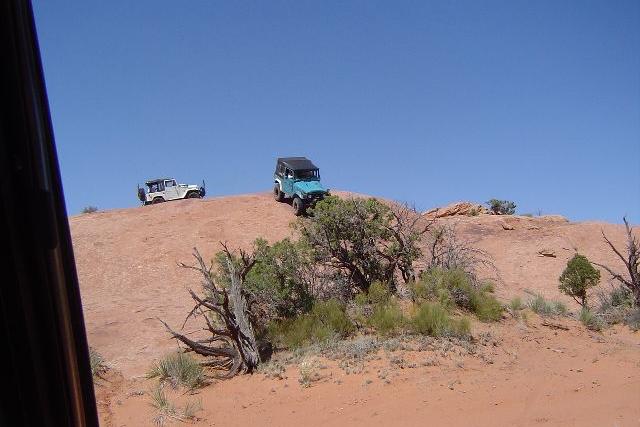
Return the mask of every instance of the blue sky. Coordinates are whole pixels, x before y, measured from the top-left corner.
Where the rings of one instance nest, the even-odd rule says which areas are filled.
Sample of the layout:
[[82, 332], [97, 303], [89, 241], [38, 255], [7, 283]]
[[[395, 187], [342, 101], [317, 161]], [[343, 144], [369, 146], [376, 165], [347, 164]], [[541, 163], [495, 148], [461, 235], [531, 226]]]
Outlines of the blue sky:
[[640, 223], [640, 1], [301, 1], [133, 1], [35, 1], [35, 12], [68, 212], [73, 215], [89, 204], [103, 209], [137, 206], [136, 184], [154, 176], [174, 176], [181, 182], [196, 183], [205, 178], [209, 195], [226, 195], [269, 190], [276, 156], [306, 155], [319, 165], [326, 186], [411, 202], [420, 210], [462, 199], [483, 202], [493, 197], [516, 201], [519, 212], [560, 213], [574, 220], [598, 219], [619, 222], [625, 213], [635, 223]]

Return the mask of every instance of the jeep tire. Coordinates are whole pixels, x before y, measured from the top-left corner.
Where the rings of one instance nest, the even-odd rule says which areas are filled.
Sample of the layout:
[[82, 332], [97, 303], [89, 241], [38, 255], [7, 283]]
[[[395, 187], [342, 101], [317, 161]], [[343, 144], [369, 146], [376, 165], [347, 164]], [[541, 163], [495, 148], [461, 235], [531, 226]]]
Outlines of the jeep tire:
[[295, 215], [298, 216], [302, 215], [304, 212], [304, 206], [302, 201], [299, 197], [295, 197], [293, 200], [292, 204]]
[[187, 194], [187, 198], [201, 198], [200, 194], [198, 192], [194, 191], [191, 192]]
[[155, 197], [152, 201], [151, 203], [153, 204], [157, 204], [160, 203], [165, 202], [164, 198], [160, 197]]
[[284, 194], [280, 189], [280, 188], [279, 184], [275, 184], [273, 189], [274, 199], [278, 202], [283, 202], [284, 200]]

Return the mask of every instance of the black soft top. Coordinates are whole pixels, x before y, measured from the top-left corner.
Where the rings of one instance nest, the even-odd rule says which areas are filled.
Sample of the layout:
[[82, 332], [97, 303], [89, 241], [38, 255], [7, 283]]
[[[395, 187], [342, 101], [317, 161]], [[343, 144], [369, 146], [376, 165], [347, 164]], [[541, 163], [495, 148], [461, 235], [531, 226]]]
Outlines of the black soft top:
[[318, 167], [314, 165], [311, 161], [305, 157], [286, 157], [284, 158], [278, 158], [278, 163], [282, 163], [294, 171], [307, 170], [318, 170]]
[[146, 185], [150, 185], [155, 184], [159, 182], [162, 182], [166, 180], [173, 180], [173, 178], [159, 178], [157, 179], [152, 179], [145, 182]]

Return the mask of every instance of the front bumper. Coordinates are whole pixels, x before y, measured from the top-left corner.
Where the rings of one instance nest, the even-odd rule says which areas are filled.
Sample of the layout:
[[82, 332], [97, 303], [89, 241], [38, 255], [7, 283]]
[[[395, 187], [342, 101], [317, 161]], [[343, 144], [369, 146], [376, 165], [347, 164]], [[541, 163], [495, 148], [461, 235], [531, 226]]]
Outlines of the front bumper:
[[312, 193], [314, 194], [309, 194], [305, 195], [302, 199], [304, 205], [307, 206], [312, 206], [314, 205], [325, 197], [325, 193]]

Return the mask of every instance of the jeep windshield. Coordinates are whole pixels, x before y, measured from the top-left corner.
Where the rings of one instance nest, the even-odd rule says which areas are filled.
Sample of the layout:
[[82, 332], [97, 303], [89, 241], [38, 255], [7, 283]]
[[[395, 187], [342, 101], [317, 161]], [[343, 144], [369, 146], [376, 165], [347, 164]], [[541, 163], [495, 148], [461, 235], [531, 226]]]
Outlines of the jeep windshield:
[[294, 178], [298, 180], [303, 180], [307, 181], [312, 180], [319, 180], [320, 178], [318, 169], [313, 169], [315, 170], [299, 170], [295, 171], [295, 173]]

